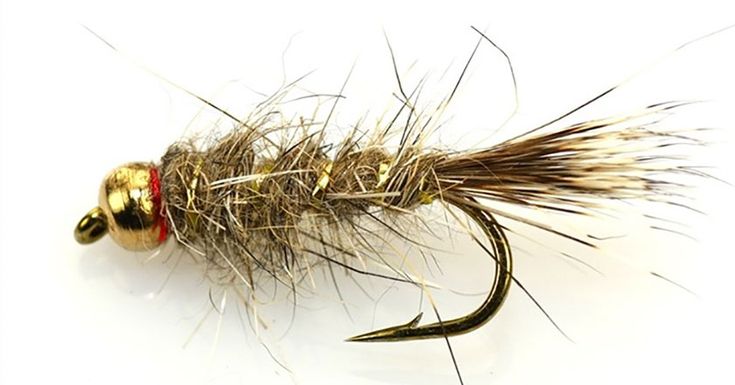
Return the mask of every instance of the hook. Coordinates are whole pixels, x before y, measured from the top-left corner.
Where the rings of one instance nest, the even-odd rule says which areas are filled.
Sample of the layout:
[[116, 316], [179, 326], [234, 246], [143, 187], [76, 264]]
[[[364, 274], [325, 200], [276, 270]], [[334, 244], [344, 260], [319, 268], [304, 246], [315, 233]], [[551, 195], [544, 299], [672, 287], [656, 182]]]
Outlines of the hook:
[[417, 326], [423, 314], [421, 313], [407, 323], [370, 332], [349, 338], [347, 341], [356, 342], [390, 342], [448, 337], [467, 333], [476, 329], [488, 322], [498, 311], [507, 295], [512, 281], [512, 259], [510, 246], [502, 228], [491, 214], [473, 205], [459, 205], [455, 204], [480, 226], [492, 245], [492, 255], [486, 248], [482, 246], [493, 258], [497, 265], [492, 286], [489, 294], [485, 301], [475, 310], [467, 315], [451, 320], [438, 322], [422, 326]]
[[102, 238], [108, 231], [109, 227], [107, 218], [103, 210], [99, 207], [96, 207], [89, 211], [79, 222], [75, 229], [74, 235], [76, 240], [81, 244], [90, 244]]

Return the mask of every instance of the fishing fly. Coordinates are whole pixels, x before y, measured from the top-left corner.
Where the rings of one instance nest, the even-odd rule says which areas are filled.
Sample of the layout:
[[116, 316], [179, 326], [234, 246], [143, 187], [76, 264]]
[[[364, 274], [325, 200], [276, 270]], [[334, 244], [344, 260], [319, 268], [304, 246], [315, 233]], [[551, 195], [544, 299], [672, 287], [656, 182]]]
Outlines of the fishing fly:
[[[421, 248], [420, 243], [402, 234], [407, 219], [424, 227], [419, 208], [433, 206], [459, 221], [469, 219], [481, 232], [467, 231], [481, 252], [496, 265], [487, 296], [476, 309], [460, 317], [422, 324], [422, 314], [406, 314], [407, 323], [359, 332], [347, 341], [362, 342], [389, 342], [450, 337], [470, 332], [486, 324], [501, 308], [513, 284], [527, 292], [513, 274], [513, 246], [506, 235], [510, 224], [521, 223], [593, 248], [594, 240], [567, 234], [546, 223], [491, 204], [592, 217], [612, 201], [649, 201], [685, 205], [677, 199], [678, 177], [709, 177], [682, 156], [673, 156], [668, 149], [700, 144], [696, 128], [670, 129], [661, 122], [688, 103], [675, 101], [652, 104], [626, 114], [582, 121], [559, 128], [555, 124], [615, 90], [611, 88], [555, 119], [511, 138], [482, 149], [450, 150], [424, 145], [463, 79], [463, 71], [452, 91], [431, 111], [417, 107], [417, 90], [405, 90], [398, 77], [399, 112], [372, 127], [355, 126], [337, 143], [327, 140], [331, 115], [342, 95], [337, 95], [325, 121], [303, 116], [288, 118], [278, 110], [296, 83], [289, 84], [267, 98], [245, 117], [238, 117], [199, 96], [191, 94], [232, 121], [235, 127], [224, 135], [206, 140], [185, 139], [170, 145], [158, 162], [128, 163], [114, 169], [102, 180], [98, 205], [83, 217], [74, 231], [76, 241], [89, 245], [108, 234], [120, 247], [133, 251], [156, 250], [171, 241], [206, 266], [207, 277], [219, 285], [236, 288], [245, 301], [267, 282], [275, 281], [296, 293], [299, 286], [307, 285], [314, 271], [326, 267], [426, 288], [428, 284], [382, 257], [390, 248], [386, 233]], [[479, 31], [479, 44], [486, 42], [506, 53]]]

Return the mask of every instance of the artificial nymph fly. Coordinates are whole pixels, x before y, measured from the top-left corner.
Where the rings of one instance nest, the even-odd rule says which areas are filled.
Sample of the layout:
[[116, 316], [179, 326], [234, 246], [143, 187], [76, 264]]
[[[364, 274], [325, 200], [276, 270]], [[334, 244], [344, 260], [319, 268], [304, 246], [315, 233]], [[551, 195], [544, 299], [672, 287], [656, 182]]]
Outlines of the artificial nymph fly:
[[[154, 250], [170, 238], [207, 265], [207, 275], [221, 285], [235, 285], [254, 293], [264, 279], [271, 278], [295, 290], [316, 267], [330, 263], [352, 272], [421, 285], [408, 275], [381, 259], [381, 232], [366, 225], [367, 220], [386, 232], [402, 234], [396, 226], [401, 217], [413, 216], [420, 205], [439, 205], [455, 215], [466, 215], [483, 231], [487, 243], [473, 235], [474, 240], [497, 265], [488, 297], [476, 310], [465, 316], [420, 326], [420, 314], [408, 323], [355, 336], [351, 341], [396, 341], [450, 336], [469, 332], [486, 323], [500, 308], [513, 281], [511, 250], [502, 220], [519, 221], [584, 244], [590, 241], [564, 234], [547, 225], [483, 203], [493, 201], [522, 207], [583, 215], [592, 214], [610, 200], [672, 201], [677, 184], [666, 178], [678, 175], [703, 175], [684, 162], [660, 153], [664, 149], [698, 142], [686, 135], [696, 130], [667, 130], [660, 124], [663, 118], [683, 103], [655, 104], [626, 115], [582, 122], [554, 130], [545, 125], [485, 149], [465, 151], [450, 151], [422, 146], [432, 117], [413, 110], [408, 97], [404, 99], [405, 120], [398, 124], [398, 116], [389, 123], [366, 131], [357, 126], [337, 146], [325, 143], [327, 125], [304, 118], [285, 120], [276, 111], [288, 89], [273, 96], [225, 135], [203, 144], [188, 139], [171, 145], [158, 163], [130, 163], [113, 170], [102, 182], [98, 205], [79, 222], [74, 235], [81, 244], [92, 243], [108, 233], [117, 244], [129, 250]], [[395, 274], [373, 273], [364, 268], [371, 263], [390, 268]], [[397, 133], [401, 136], [396, 146], [388, 145], [388, 138]]]
[[401, 267], [386, 260], [383, 253], [392, 248], [388, 235], [421, 249], [423, 244], [407, 234], [405, 217], [429, 228], [422, 220], [420, 207], [435, 206], [456, 219], [469, 219], [482, 232], [477, 234], [464, 227], [472, 239], [496, 266], [489, 292], [482, 304], [469, 314], [444, 321], [421, 325], [421, 313], [407, 323], [353, 336], [349, 341], [372, 342], [441, 338], [467, 333], [485, 324], [499, 311], [513, 283], [529, 294], [513, 274], [512, 248], [505, 233], [518, 222], [593, 248], [596, 239], [576, 237], [512, 209], [594, 216], [618, 201], [640, 202], [645, 201], [686, 206], [679, 192], [681, 178], [707, 176], [677, 150], [702, 143], [697, 137], [700, 128], [669, 128], [664, 122], [667, 116], [688, 103], [674, 101], [654, 104], [621, 115], [583, 121], [559, 127], [562, 120], [615, 90], [615, 86], [555, 119], [509, 139], [484, 148], [457, 151], [425, 145], [429, 136], [442, 125], [439, 116], [447, 108], [464, 75], [464, 71], [448, 96], [436, 108], [422, 109], [416, 105], [418, 91], [405, 92], [398, 77], [400, 105], [396, 114], [369, 127], [359, 123], [337, 141], [329, 140], [330, 118], [341, 95], [334, 96], [334, 104], [325, 120], [314, 119], [315, 113], [290, 117], [280, 111], [296, 83], [286, 85], [257, 105], [245, 118], [238, 118], [197, 95], [187, 92], [235, 123], [224, 135], [185, 139], [171, 145], [158, 162], [125, 164], [108, 174], [100, 187], [99, 204], [78, 223], [74, 236], [82, 244], [92, 243], [107, 234], [118, 244], [128, 250], [155, 250], [168, 241], [177, 244], [206, 267], [206, 276], [217, 285], [237, 288], [244, 300], [271, 281], [297, 292], [297, 288], [307, 285], [314, 269], [339, 267], [345, 271], [413, 285], [424, 289], [430, 286]]

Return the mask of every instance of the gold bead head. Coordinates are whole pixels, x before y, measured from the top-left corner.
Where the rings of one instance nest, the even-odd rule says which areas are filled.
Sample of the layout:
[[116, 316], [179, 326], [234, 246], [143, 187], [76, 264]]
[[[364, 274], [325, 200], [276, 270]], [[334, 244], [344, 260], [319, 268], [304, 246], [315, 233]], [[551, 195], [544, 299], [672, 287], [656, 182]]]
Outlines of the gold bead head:
[[166, 223], [161, 210], [160, 186], [157, 169], [153, 163], [129, 163], [116, 168], [106, 176], [100, 188], [99, 197], [99, 207], [92, 210], [80, 221], [75, 230], [75, 239], [82, 244], [92, 243], [108, 233], [117, 244], [126, 249], [135, 251], [155, 249], [166, 239]]

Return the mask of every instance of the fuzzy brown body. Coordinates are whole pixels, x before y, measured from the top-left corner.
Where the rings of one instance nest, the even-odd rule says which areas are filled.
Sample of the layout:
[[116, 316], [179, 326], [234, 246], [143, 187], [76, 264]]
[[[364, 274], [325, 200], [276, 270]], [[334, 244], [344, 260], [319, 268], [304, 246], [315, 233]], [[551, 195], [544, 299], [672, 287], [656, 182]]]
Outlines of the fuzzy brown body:
[[[180, 242], [206, 257], [221, 274], [217, 279], [221, 282], [244, 280], [253, 288], [260, 273], [265, 272], [272, 276], [295, 275], [320, 259], [340, 259], [345, 263], [358, 252], [355, 244], [367, 247], [365, 237], [355, 236], [360, 230], [359, 217], [367, 215], [385, 216], [385, 211], [401, 212], [413, 209], [429, 196], [437, 194], [433, 165], [444, 156], [434, 152], [423, 152], [417, 148], [406, 149], [399, 158], [390, 154], [382, 145], [372, 144], [361, 148], [357, 142], [345, 142], [331, 159], [318, 135], [308, 135], [287, 144], [276, 145], [258, 131], [245, 128], [228, 135], [207, 151], [198, 151], [193, 144], [181, 143], [173, 145], [162, 159], [161, 170], [164, 202], [172, 231]], [[255, 149], [267, 147], [274, 156], [260, 156], [264, 152]]]
[[393, 217], [408, 216], [417, 206], [437, 200], [460, 209], [471, 206], [490, 214], [548, 229], [541, 225], [477, 202], [481, 199], [549, 210], [587, 214], [599, 206], [600, 199], [669, 200], [672, 195], [667, 192], [676, 185], [660, 178], [667, 174], [698, 174], [695, 169], [671, 163], [668, 158], [657, 156], [661, 149], [677, 144], [697, 142], [677, 132], [661, 130], [658, 126], [662, 117], [680, 104], [671, 103], [651, 106], [628, 116], [583, 122], [560, 129], [532, 132], [481, 150], [455, 153], [421, 148], [418, 134], [413, 138], [405, 132], [397, 148], [388, 151], [383, 133], [366, 140], [354, 139], [357, 130], [334, 149], [325, 145], [324, 130], [310, 132], [301, 124], [272, 125], [255, 122], [242, 125], [202, 150], [189, 141], [173, 144], [163, 158], [160, 168], [163, 206], [173, 237], [196, 254], [205, 257], [218, 283], [245, 283], [252, 290], [263, 273], [291, 286], [300, 281], [312, 265], [327, 260], [348, 269], [358, 261], [366, 266], [365, 258], [382, 261], [380, 244], [388, 243], [365, 226], [364, 217], [388, 231], [398, 232], [388, 223]]

